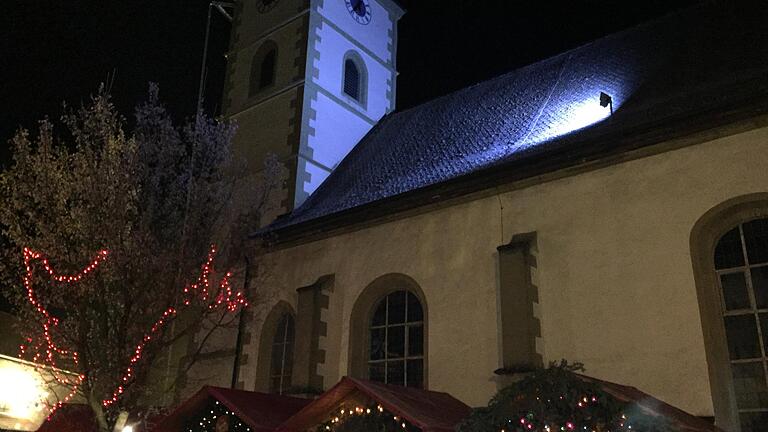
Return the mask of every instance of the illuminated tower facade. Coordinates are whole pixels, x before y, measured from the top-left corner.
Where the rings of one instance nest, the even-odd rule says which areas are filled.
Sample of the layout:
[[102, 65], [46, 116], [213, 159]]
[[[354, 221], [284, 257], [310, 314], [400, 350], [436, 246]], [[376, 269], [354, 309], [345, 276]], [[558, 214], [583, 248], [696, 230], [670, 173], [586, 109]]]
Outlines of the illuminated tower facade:
[[246, 159], [252, 172], [259, 172], [267, 154], [275, 154], [285, 166], [285, 180], [280, 205], [280, 212], [290, 211], [300, 205], [327, 177], [362, 137], [386, 114], [395, 109], [397, 24], [404, 11], [392, 0], [238, 0], [235, 16], [224, 97], [224, 114], [240, 125], [235, 140], [235, 152]]

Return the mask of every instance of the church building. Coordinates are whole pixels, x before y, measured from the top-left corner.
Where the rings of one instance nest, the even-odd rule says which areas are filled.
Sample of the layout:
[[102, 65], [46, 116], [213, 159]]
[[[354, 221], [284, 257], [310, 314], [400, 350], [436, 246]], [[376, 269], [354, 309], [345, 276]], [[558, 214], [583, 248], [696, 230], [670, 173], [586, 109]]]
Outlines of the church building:
[[561, 359], [583, 363], [589, 376], [634, 387], [694, 415], [711, 419], [725, 431], [758, 431], [768, 422], [768, 288], [768, 7], [714, 1], [637, 26], [403, 111], [397, 111], [397, 23], [405, 12], [395, 0], [251, 0], [237, 3], [224, 105], [227, 117], [240, 124], [235, 147], [257, 173], [266, 156], [274, 153], [285, 167], [279, 215], [252, 235], [269, 246], [258, 260], [266, 275], [251, 285], [258, 300], [244, 331], [236, 381], [240, 389], [291, 395], [320, 394], [346, 377], [446, 392], [469, 406], [481, 406], [518, 375]]

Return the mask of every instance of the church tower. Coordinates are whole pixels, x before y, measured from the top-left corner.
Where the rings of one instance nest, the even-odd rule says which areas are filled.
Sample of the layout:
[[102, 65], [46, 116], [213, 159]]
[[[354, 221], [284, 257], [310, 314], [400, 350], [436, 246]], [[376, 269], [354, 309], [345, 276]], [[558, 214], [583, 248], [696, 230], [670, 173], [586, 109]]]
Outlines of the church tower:
[[287, 174], [280, 212], [290, 211], [300, 205], [326, 178], [362, 137], [385, 115], [395, 109], [397, 24], [404, 11], [392, 0], [238, 0], [233, 27], [223, 105], [225, 116], [239, 123], [234, 152], [247, 160], [251, 173], [260, 170], [266, 155], [275, 154], [285, 166]]

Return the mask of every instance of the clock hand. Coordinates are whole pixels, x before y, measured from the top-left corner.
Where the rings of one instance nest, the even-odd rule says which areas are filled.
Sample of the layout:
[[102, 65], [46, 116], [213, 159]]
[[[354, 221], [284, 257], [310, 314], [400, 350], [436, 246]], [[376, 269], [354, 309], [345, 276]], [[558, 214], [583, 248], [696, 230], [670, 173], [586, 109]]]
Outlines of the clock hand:
[[354, 9], [359, 15], [363, 15], [365, 11], [365, 7], [364, 2], [363, 0], [356, 0], [355, 2]]

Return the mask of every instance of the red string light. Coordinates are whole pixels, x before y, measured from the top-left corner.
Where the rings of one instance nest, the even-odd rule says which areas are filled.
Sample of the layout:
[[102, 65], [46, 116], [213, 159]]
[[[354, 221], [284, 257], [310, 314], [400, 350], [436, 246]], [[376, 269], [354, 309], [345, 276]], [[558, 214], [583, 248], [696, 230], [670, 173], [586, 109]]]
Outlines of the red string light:
[[[24, 261], [26, 272], [23, 280], [29, 302], [41, 316], [42, 339], [35, 343], [33, 338], [28, 337], [25, 344], [20, 345], [20, 357], [31, 355], [38, 371], [42, 371], [41, 360], [47, 366], [56, 382], [72, 389], [64, 398], [51, 406], [48, 415], [48, 420], [56, 410], [73, 398], [86, 378], [82, 373], [72, 380], [68, 374], [61, 373], [57, 367], [57, 356], [69, 360], [78, 365], [78, 352], [63, 348], [54, 341], [53, 331], [59, 324], [58, 318], [54, 317], [38, 300], [33, 287], [33, 261], [39, 261], [53, 281], [70, 284], [78, 282], [91, 273], [108, 257], [109, 252], [105, 250], [100, 251], [87, 267], [74, 274], [59, 274], [50, 265], [49, 261], [43, 255], [28, 248], [24, 248]], [[216, 247], [211, 245], [206, 262], [202, 265], [200, 274], [196, 283], [183, 287], [182, 306], [189, 306], [195, 301], [200, 301], [209, 311], [223, 307], [225, 312], [234, 313], [241, 307], [248, 307], [248, 302], [241, 291], [233, 292], [230, 281], [232, 275], [229, 271], [220, 280], [213, 301], [209, 302], [210, 292], [210, 274], [214, 271], [213, 264], [216, 253]], [[115, 390], [110, 397], [102, 401], [103, 407], [108, 407], [116, 402], [134, 376], [135, 367], [141, 358], [147, 344], [151, 342], [167, 323], [179, 311], [174, 307], [168, 307], [144, 335], [133, 352]]]
[[82, 271], [72, 274], [58, 274], [50, 265], [49, 261], [40, 253], [24, 247], [23, 253], [25, 268], [23, 282], [27, 295], [27, 299], [41, 317], [42, 339], [35, 342], [32, 337], [28, 337], [25, 344], [20, 345], [20, 358], [32, 353], [32, 360], [38, 373], [42, 373], [44, 368], [40, 363], [45, 362], [47, 371], [56, 382], [71, 389], [69, 393], [50, 407], [48, 415], [49, 419], [55, 411], [74, 397], [86, 376], [81, 374], [72, 379], [70, 374], [62, 373], [57, 366], [57, 356], [70, 360], [76, 365], [79, 363], [79, 357], [76, 351], [65, 349], [55, 342], [52, 333], [59, 324], [59, 319], [51, 315], [49, 311], [41, 304], [36, 295], [33, 286], [33, 273], [32, 262], [38, 260], [54, 281], [62, 283], [70, 283], [79, 282], [83, 277], [92, 272], [108, 257], [108, 251], [104, 250], [100, 251], [92, 261]]

